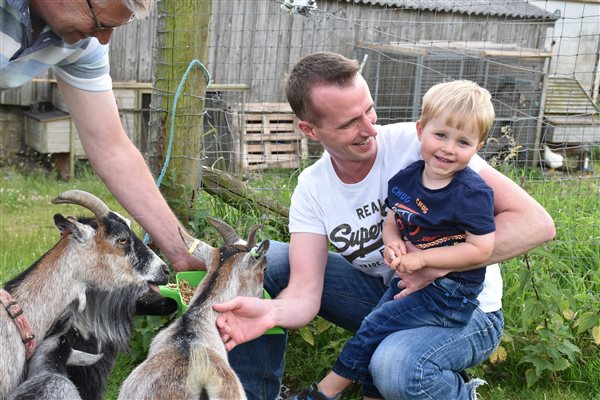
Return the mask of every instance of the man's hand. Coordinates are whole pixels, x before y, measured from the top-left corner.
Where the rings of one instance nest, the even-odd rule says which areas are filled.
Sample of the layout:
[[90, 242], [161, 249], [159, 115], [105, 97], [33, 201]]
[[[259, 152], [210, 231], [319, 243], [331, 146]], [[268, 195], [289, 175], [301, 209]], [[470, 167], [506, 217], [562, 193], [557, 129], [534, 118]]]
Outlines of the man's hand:
[[424, 252], [420, 251], [418, 252], [414, 252], [404, 255], [399, 259], [393, 262], [392, 266], [395, 267], [396, 272], [406, 273], [409, 274], [418, 271], [426, 266], [424, 260], [422, 256]]
[[394, 299], [401, 299], [429, 285], [436, 279], [447, 274], [450, 270], [426, 267], [412, 273], [396, 272], [400, 279], [398, 286], [401, 290], [398, 294], [394, 296]]
[[231, 350], [236, 346], [254, 339], [260, 336], [267, 330], [271, 328], [275, 325], [270, 318], [273, 301], [250, 297], [239, 297], [239, 296], [227, 302], [213, 305], [214, 310], [221, 313], [218, 317], [216, 323], [227, 351]]

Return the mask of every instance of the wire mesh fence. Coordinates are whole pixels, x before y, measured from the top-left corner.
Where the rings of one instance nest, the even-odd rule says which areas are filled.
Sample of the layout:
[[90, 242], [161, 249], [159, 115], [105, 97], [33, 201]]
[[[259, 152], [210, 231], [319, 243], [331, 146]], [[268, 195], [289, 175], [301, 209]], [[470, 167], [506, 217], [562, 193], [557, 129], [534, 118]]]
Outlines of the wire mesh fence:
[[[332, 51], [357, 60], [370, 88], [380, 124], [418, 120], [422, 96], [433, 84], [454, 79], [471, 79], [490, 91], [497, 116], [488, 141], [479, 154], [535, 197], [555, 219], [557, 238], [526, 258], [521, 257], [504, 266], [507, 325], [505, 335], [515, 348], [524, 348], [546, 336], [549, 343], [569, 340], [585, 353], [591, 343], [600, 343], [600, 319], [598, 315], [600, 284], [600, 117], [599, 104], [600, 6], [599, 2], [451, 0], [425, 1], [312, 0], [245, 1], [196, 1], [211, 10], [203, 15], [193, 14], [192, 20], [204, 18], [203, 22], [180, 29], [207, 29], [206, 51], [200, 60], [211, 80], [202, 99], [204, 106], [177, 113], [172, 133], [164, 117], [152, 120], [156, 143], [167, 143], [170, 136], [188, 143], [199, 141], [199, 149], [192, 145], [181, 146], [182, 153], [171, 156], [197, 160], [194, 168], [176, 173], [197, 177], [197, 193], [209, 193], [242, 210], [239, 219], [250, 202], [259, 209], [250, 218], [279, 218], [278, 230], [283, 229], [286, 211], [298, 174], [322, 155], [321, 145], [309, 141], [297, 130], [297, 121], [284, 97], [285, 76], [300, 58], [316, 51]], [[197, 70], [194, 79], [179, 96], [196, 99], [198, 86], [206, 85], [207, 77]], [[159, 52], [177, 52], [178, 46], [194, 44], [175, 41], [180, 32], [167, 33], [172, 40], [155, 42]], [[166, 26], [161, 20], [190, 18], [176, 14], [187, 7], [182, 6], [172, 14], [165, 8], [158, 7], [157, 26]], [[548, 354], [527, 354], [528, 360], [542, 360], [550, 366], [532, 372], [534, 382], [545, 369], [564, 368], [547, 362]], [[152, 100], [156, 114], [173, 116], [168, 102]], [[152, 154], [154, 165], [165, 165], [164, 148]], [[167, 92], [153, 92], [153, 96], [173, 96], [175, 84]], [[557, 326], [547, 323], [558, 315], [563, 322]], [[541, 324], [547, 326], [544, 335], [532, 328]], [[576, 310], [577, 318], [567, 319], [570, 310]]]

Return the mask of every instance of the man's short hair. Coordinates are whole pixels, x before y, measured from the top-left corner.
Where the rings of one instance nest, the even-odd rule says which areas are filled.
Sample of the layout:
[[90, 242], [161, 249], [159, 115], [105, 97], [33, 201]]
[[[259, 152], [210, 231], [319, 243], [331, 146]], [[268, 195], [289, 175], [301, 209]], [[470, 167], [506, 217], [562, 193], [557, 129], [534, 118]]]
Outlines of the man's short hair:
[[312, 89], [319, 85], [334, 85], [340, 87], [345, 87], [350, 85], [359, 71], [359, 63], [355, 60], [351, 60], [339, 54], [330, 52], [318, 52], [306, 56], [296, 63], [292, 70], [289, 74], [286, 82], [285, 93], [288, 101], [293, 111], [299, 119], [315, 123], [320, 120], [322, 116], [318, 110], [314, 108], [311, 97]]
[[455, 80], [455, 81], [440, 83], [431, 87], [423, 97], [421, 118], [420, 119], [423, 127], [432, 119], [441, 116], [447, 116], [446, 124], [457, 129], [463, 129], [473, 123], [479, 130], [479, 138], [480, 142], [485, 141], [494, 121], [495, 113], [491, 100], [491, 95], [489, 91], [481, 87], [475, 82], [468, 80]]

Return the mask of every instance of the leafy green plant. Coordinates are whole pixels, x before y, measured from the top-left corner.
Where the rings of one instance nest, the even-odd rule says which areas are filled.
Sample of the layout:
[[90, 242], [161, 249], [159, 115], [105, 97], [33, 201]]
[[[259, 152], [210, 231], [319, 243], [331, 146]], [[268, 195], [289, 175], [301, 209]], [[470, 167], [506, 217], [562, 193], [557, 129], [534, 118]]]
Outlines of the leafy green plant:
[[156, 334], [170, 322], [176, 315], [171, 316], [136, 316], [134, 319], [134, 331], [130, 341], [130, 352], [129, 357], [133, 363], [138, 364], [146, 358], [149, 347]]
[[[293, 389], [301, 389], [322, 378], [332, 367], [342, 347], [352, 334], [345, 330], [332, 324], [324, 319], [318, 317], [308, 325], [297, 330], [290, 331], [288, 350], [286, 354], [286, 370], [298, 372], [287, 375], [284, 385]], [[306, 368], [309, 363], [311, 368]]]

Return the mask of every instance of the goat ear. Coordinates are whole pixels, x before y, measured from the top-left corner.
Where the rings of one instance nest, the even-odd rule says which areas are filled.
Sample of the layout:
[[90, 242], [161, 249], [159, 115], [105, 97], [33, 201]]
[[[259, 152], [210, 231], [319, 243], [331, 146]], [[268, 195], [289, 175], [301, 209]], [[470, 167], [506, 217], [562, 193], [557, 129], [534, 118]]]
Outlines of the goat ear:
[[269, 248], [270, 243], [269, 240], [265, 240], [260, 243], [252, 248], [250, 252], [251, 255], [256, 259], [258, 259], [265, 255]]
[[55, 214], [53, 218], [54, 218], [54, 222], [56, 226], [62, 234], [66, 231], [67, 231], [70, 225], [69, 221], [62, 215], [60, 214]]
[[94, 230], [90, 226], [82, 224], [72, 217], [65, 218], [60, 214], [56, 214], [54, 217], [55, 224], [61, 233], [62, 236], [69, 236], [78, 242], [83, 243], [90, 240], [94, 234]]

